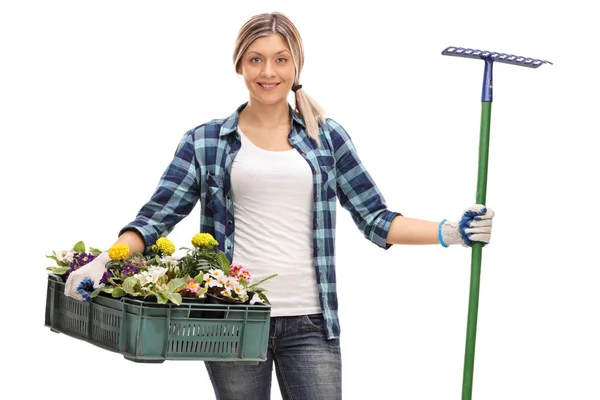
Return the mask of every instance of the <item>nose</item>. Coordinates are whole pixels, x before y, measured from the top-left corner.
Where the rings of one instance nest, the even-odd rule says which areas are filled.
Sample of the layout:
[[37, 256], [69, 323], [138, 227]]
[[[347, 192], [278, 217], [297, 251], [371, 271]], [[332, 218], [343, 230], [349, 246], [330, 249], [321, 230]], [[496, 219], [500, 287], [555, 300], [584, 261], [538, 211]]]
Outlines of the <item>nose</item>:
[[270, 77], [274, 76], [274, 68], [273, 63], [271, 60], [267, 60], [264, 64], [263, 62], [263, 68], [261, 74], [261, 76], [266, 77]]

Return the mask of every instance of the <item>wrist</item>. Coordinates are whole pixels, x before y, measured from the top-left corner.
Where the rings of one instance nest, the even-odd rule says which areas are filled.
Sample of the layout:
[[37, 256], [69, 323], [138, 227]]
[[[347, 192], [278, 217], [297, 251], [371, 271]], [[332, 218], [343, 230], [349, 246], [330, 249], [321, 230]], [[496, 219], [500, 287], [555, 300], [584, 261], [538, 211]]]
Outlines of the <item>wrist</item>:
[[454, 221], [449, 221], [445, 220], [440, 223], [438, 230], [439, 239], [440, 243], [443, 247], [447, 247], [458, 244], [465, 245], [460, 234], [458, 223]]

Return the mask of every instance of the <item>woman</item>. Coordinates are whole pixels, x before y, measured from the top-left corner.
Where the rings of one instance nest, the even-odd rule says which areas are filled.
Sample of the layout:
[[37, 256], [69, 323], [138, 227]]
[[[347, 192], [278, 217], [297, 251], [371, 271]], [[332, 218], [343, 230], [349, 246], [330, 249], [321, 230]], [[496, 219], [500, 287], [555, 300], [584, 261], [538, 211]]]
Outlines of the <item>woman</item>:
[[[287, 399], [341, 399], [341, 360], [334, 256], [336, 200], [351, 213], [353, 220], [368, 240], [385, 249], [394, 244], [414, 244], [471, 245], [473, 241], [489, 243], [493, 211], [477, 204], [464, 212], [460, 222], [433, 222], [408, 218], [387, 209], [382, 195], [361, 162], [349, 136], [337, 122], [324, 116], [322, 109], [306, 93], [299, 81], [304, 61], [302, 41], [296, 28], [287, 17], [279, 13], [256, 15], [242, 26], [236, 41], [233, 60], [236, 72], [243, 76], [250, 98], [226, 119], [213, 120], [187, 132], [181, 141], [153, 196], [141, 209], [136, 219], [122, 229], [116, 243], [126, 243], [133, 252], [143, 252], [161, 236], [165, 235], [200, 202], [201, 208], [201, 231], [212, 233], [231, 262], [247, 267], [258, 278], [275, 272], [279, 275], [269, 290], [272, 314], [268, 360], [257, 365], [240, 365], [229, 362], [205, 362], [218, 399], [266, 400], [270, 397], [272, 370], [274, 364], [282, 396]], [[104, 252], [91, 263], [72, 273], [65, 286], [65, 294], [78, 298], [77, 287], [85, 276], [99, 282], [109, 257]], [[295, 109], [289, 106], [287, 98], [290, 90], [295, 93]]]

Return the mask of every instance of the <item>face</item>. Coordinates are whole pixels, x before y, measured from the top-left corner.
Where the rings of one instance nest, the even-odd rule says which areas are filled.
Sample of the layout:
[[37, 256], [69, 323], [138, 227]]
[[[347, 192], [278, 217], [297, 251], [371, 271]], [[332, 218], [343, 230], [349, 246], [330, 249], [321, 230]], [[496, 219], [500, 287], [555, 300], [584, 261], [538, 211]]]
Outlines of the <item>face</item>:
[[278, 34], [268, 36], [257, 39], [250, 45], [241, 60], [239, 73], [243, 76], [251, 97], [250, 101], [256, 101], [269, 105], [285, 102], [287, 105], [287, 98], [293, 84], [295, 73], [295, 68], [290, 50], [282, 36]]

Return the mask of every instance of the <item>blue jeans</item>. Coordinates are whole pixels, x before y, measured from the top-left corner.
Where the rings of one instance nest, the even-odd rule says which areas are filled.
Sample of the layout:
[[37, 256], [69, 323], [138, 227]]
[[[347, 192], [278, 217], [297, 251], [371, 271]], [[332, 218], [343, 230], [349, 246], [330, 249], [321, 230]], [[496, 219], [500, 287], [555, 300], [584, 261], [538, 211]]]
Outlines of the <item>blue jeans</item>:
[[286, 400], [341, 400], [341, 353], [338, 339], [327, 340], [322, 314], [305, 316], [277, 317], [271, 318], [267, 360], [256, 365], [237, 364], [233, 362], [205, 362], [215, 393], [217, 400], [270, 400], [273, 363], [275, 367], [282, 397]]

